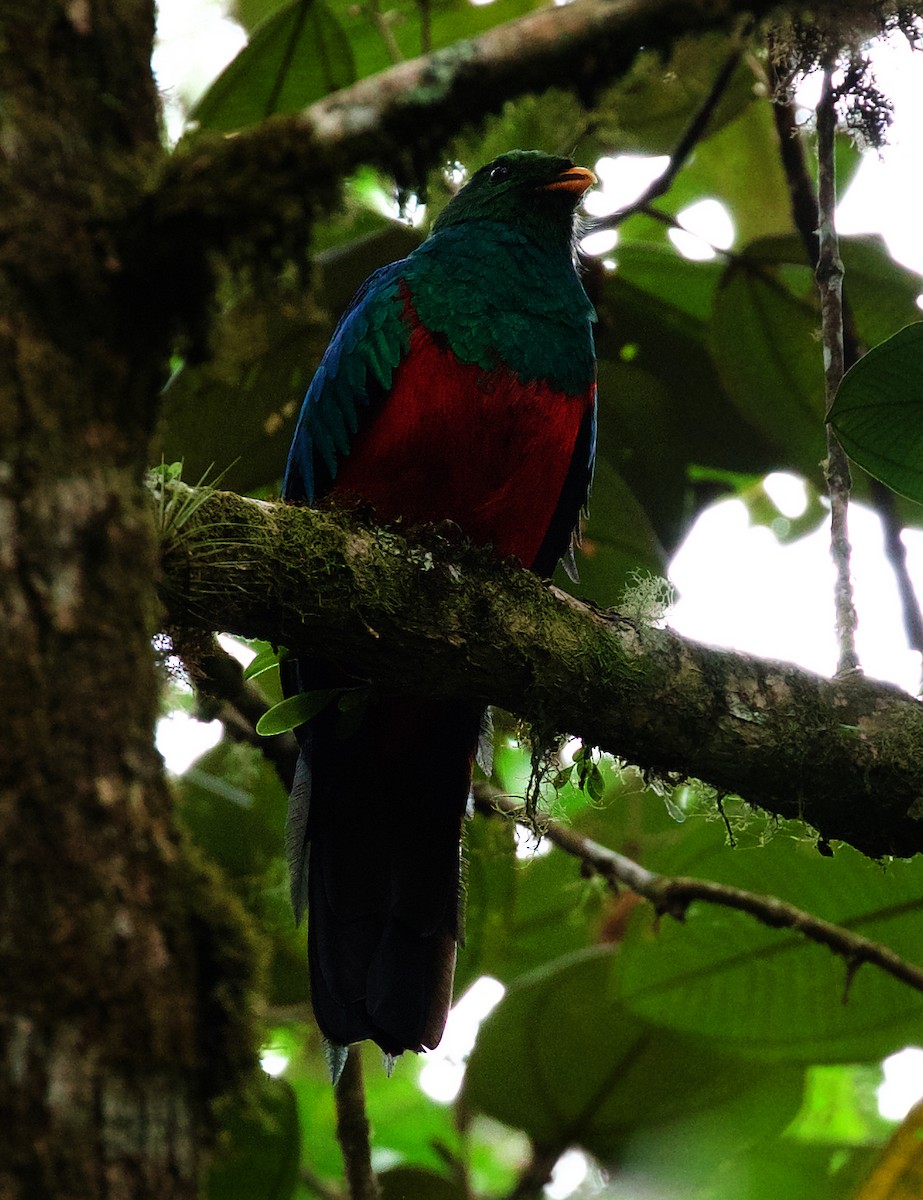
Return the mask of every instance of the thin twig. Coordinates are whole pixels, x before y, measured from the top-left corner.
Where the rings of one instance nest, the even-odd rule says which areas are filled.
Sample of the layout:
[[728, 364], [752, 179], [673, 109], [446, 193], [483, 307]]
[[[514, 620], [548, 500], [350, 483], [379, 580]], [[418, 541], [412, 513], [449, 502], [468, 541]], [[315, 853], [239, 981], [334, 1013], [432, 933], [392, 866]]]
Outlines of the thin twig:
[[697, 144], [705, 136], [719, 102], [724, 94], [741, 60], [742, 50], [738, 47], [729, 54], [718, 73], [707, 96], [680, 138], [670, 156], [668, 165], [662, 174], [650, 184], [641, 196], [629, 205], [608, 216], [592, 223], [593, 231], [616, 228], [631, 216], [647, 209], [653, 201], [667, 193]]
[[[292, 733], [264, 736], [256, 733], [255, 725], [267, 708], [267, 701], [257, 687], [244, 679], [242, 666], [213, 638], [208, 651], [200, 656], [194, 664], [187, 664], [200, 701], [198, 717], [204, 720], [219, 719], [224, 724], [226, 735], [236, 742], [247, 743], [258, 749], [276, 769], [284, 785], [291, 788], [297, 756], [297, 744]], [[174, 646], [182, 659], [184, 646], [181, 641]]]
[[[780, 156], [788, 186], [793, 219], [812, 267], [816, 269], [818, 259], [817, 200], [809, 173], [797, 124], [794, 103], [778, 98], [773, 104], [773, 112], [780, 145]], [[923, 613], [907, 565], [906, 550], [901, 538], [903, 526], [893, 493], [878, 481], [869, 477], [870, 499], [882, 525], [885, 553], [894, 574], [900, 598], [905, 632], [909, 645], [923, 656]], [[862, 350], [848, 296], [843, 294], [843, 365], [847, 371], [861, 356]], [[769, 81], [774, 96], [779, 92], [779, 77], [772, 71]]]
[[418, 6], [420, 17], [420, 40], [421, 54], [429, 54], [432, 50], [432, 15], [431, 0], [418, 0]]
[[[693, 901], [701, 901], [746, 912], [769, 927], [795, 930], [809, 940], [826, 947], [844, 959], [852, 976], [862, 963], [868, 963], [923, 993], [923, 968], [904, 960], [888, 948], [813, 915], [773, 896], [755, 893], [712, 881], [680, 876], [666, 876], [653, 873], [634, 861], [552, 820], [542, 823], [542, 835], [565, 852], [581, 860], [614, 887], [621, 884], [650, 901], [658, 914], [671, 916], [682, 922]], [[522, 818], [523, 804], [483, 785], [476, 787], [476, 806], [484, 813], [498, 812], [508, 817]]]
[[366, 1114], [360, 1050], [360, 1046], [351, 1046], [335, 1091], [335, 1100], [337, 1119], [336, 1135], [343, 1155], [350, 1200], [380, 1200], [380, 1189], [371, 1165], [371, 1154], [368, 1118]]
[[383, 42], [391, 63], [396, 65], [404, 61], [404, 57], [397, 42], [388, 17], [381, 9], [380, 0], [367, 0], [367, 10], [371, 20]]
[[910, 647], [923, 655], [923, 614], [908, 567], [906, 549], [901, 536], [904, 526], [899, 514], [894, 493], [878, 480], [870, 477], [869, 485], [873, 503], [882, 525], [885, 554], [894, 573], [900, 598], [906, 638]]
[[[844, 273], [835, 226], [836, 183], [835, 170], [836, 95], [833, 83], [833, 64], [828, 64], [824, 71], [823, 88], [817, 111], [819, 180], [818, 189], [818, 260], [815, 274], [821, 301], [826, 407], [829, 412], [844, 372], [842, 288]], [[831, 553], [836, 570], [835, 603], [838, 656], [837, 675], [842, 676], [860, 669], [855, 644], [856, 616], [850, 572], [851, 549], [848, 532], [848, 504], [851, 480], [847, 458], [832, 428], [828, 423], [826, 476], [831, 508]]]

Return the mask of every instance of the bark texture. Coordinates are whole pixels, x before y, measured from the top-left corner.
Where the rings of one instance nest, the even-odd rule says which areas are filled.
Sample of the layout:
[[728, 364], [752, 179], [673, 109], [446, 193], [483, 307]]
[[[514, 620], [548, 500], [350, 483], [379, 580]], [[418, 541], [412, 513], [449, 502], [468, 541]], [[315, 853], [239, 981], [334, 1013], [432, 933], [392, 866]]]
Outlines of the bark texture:
[[157, 545], [141, 478], [168, 344], [164, 324], [152, 324], [133, 238], [135, 205], [160, 151], [156, 95], [149, 67], [153, 30], [152, 5], [144, 0], [99, 0], [92, 4], [7, 0], [0, 16], [0, 91], [4, 96], [0, 174], [0, 703], [3, 714], [0, 797], [0, 1195], [6, 1200], [196, 1196], [210, 1100], [238, 1073], [252, 1040], [240, 1015], [252, 975], [252, 953], [235, 928], [218, 886], [191, 860], [173, 825], [161, 762], [151, 742], [158, 697], [150, 640], [158, 610], [151, 589]]
[[[362, 679], [395, 693], [456, 697], [500, 705], [545, 730], [572, 733], [658, 775], [694, 776], [780, 816], [805, 819], [825, 839], [843, 839], [868, 855], [910, 856], [923, 850], [923, 705], [899, 689], [858, 676], [831, 681], [789, 664], [717, 649], [581, 603], [512, 566], [498, 566], [487, 551], [454, 546], [429, 533], [411, 543], [396, 529], [377, 531], [359, 514], [273, 505], [217, 491], [206, 496], [179, 529], [167, 530], [162, 591], [176, 623], [269, 639], [294, 651], [332, 654]], [[175, 497], [188, 501], [191, 493], [180, 485]]]

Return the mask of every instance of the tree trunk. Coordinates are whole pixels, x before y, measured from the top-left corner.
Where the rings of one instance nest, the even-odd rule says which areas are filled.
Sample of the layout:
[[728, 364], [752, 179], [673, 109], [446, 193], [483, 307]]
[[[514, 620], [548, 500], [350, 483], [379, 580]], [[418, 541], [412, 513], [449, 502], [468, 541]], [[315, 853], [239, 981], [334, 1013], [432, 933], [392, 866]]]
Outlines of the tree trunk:
[[[251, 1047], [247, 1029], [233, 1029], [251, 965], [240, 938], [211, 927], [224, 902], [178, 836], [152, 735], [158, 692], [150, 640], [158, 614], [151, 595], [155, 563], [151, 521], [140, 485], [168, 344], [140, 288], [138, 256], [121, 232], [133, 229], [132, 209], [161, 156], [155, 87], [149, 69], [154, 13], [150, 0], [5, 0], [0, 28], [0, 450], [0, 690], [3, 718], [0, 795], [0, 1197], [27, 1200], [195, 1196], [209, 1099], [227, 1084]], [[226, 956], [219, 968], [212, 947]]]

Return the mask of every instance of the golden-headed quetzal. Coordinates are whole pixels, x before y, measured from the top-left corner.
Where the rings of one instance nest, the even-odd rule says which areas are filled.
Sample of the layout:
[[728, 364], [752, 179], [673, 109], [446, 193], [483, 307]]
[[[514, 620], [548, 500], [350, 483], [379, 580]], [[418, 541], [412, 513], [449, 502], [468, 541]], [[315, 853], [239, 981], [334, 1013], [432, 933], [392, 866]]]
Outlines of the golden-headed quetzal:
[[[311, 503], [323, 496], [372, 506], [381, 521], [453, 522], [471, 539], [547, 577], [569, 550], [591, 479], [595, 445], [595, 362], [591, 329], [594, 312], [575, 270], [575, 207], [596, 177], [566, 158], [516, 150], [480, 169], [439, 214], [429, 238], [406, 258], [373, 272], [343, 315], [305, 397], [288, 460], [282, 493], [289, 502]], [[346, 1044], [372, 1038], [388, 1056], [438, 1045], [451, 1001], [460, 905], [460, 837], [482, 717], [476, 705], [444, 697], [371, 698], [355, 728], [346, 732], [333, 705], [298, 730], [301, 754], [288, 820], [287, 841], [296, 916], [308, 907], [311, 997], [316, 1019], [338, 1065]], [[283, 661], [286, 694], [356, 685], [318, 649], [317, 656]]]

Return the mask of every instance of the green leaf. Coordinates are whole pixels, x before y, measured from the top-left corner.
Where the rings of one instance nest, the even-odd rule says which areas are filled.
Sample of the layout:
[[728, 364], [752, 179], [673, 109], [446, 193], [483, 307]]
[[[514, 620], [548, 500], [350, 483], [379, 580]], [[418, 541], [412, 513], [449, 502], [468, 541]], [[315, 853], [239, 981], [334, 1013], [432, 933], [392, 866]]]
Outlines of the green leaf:
[[681, 173], [667, 197], [657, 202], [658, 207], [672, 214], [701, 199], [716, 198], [727, 206], [735, 226], [737, 244], [745, 244], [760, 237], [791, 232], [793, 227], [788, 186], [778, 153], [778, 141], [770, 101], [760, 100], [747, 106], [737, 118], [697, 145], [694, 158]]
[[577, 861], [558, 851], [517, 859], [513, 825], [499, 819], [478, 817], [470, 824], [466, 836], [467, 910], [465, 916], [465, 943], [458, 956], [457, 987], [459, 993], [480, 975], [489, 974], [505, 984], [552, 959], [586, 947], [594, 938], [602, 906], [599, 883], [582, 877]]
[[280, 659], [286, 656], [287, 652], [283, 650], [277, 651], [271, 647], [267, 647], [259, 652], [244, 669], [243, 676], [244, 680], [250, 680], [278, 666]]
[[174, 482], [181, 479], [183, 468], [183, 461], [169, 462], [162, 462], [150, 468], [149, 474], [161, 483]]
[[711, 333], [713, 353], [724, 385], [743, 417], [758, 430], [768, 444], [775, 447], [775, 465], [793, 467], [816, 477], [825, 451], [824, 431], [823, 370], [813, 298], [793, 294], [773, 272], [748, 254], [730, 265], [716, 293]]
[[682, 1163], [675, 1163], [674, 1181], [681, 1186], [675, 1200], [780, 1200], [784, 1198], [795, 1200], [843, 1200], [853, 1196], [853, 1188], [863, 1176], [871, 1157], [872, 1150], [847, 1148], [838, 1143], [804, 1144], [787, 1137], [767, 1139], [730, 1163], [724, 1163], [714, 1179], [691, 1197], [682, 1188]]
[[[656, 1021], [684, 1033], [711, 1037], [717, 1050], [769, 1061], [809, 1063], [864, 1061], [880, 1058], [923, 1036], [923, 995], [881, 971], [864, 965], [847, 986], [846, 964], [837, 956], [794, 931], [770, 929], [752, 917], [711, 904], [692, 904], [684, 922], [660, 921], [656, 931], [640, 922], [624, 945], [611, 983], [621, 1001], [642, 1019]], [[923, 862], [894, 860], [886, 866], [869, 861], [848, 846], [838, 846], [833, 858], [823, 858], [795, 825], [782, 826], [768, 844], [742, 836], [737, 849], [726, 846], [724, 829], [699, 817], [691, 817], [671, 844], [653, 841], [644, 865], [671, 875], [689, 875], [780, 898], [892, 949], [897, 954], [919, 963], [923, 954], [919, 930], [923, 907]]]
[[[603, 114], [614, 113], [615, 120], [603, 118], [608, 127], [610, 145], [616, 144], [620, 151], [632, 150], [649, 154], [669, 154], [712, 89], [716, 77], [732, 49], [731, 38], [716, 34], [683, 38], [677, 42], [666, 65], [661, 54], [654, 52], [641, 52], [625, 79], [605, 93]], [[711, 116], [708, 131], [714, 135], [754, 100], [754, 77], [750, 67], [743, 61], [735, 71]]]
[[619, 956], [606, 949], [587, 952], [534, 974], [514, 985], [482, 1026], [466, 1075], [461, 1103], [523, 1130], [540, 1146], [557, 1150], [576, 1143], [605, 1159], [619, 1158], [624, 1164], [640, 1137], [648, 1144], [641, 1157], [650, 1160], [672, 1145], [672, 1155], [698, 1156], [698, 1169], [705, 1171], [759, 1137], [780, 1132], [800, 1106], [803, 1072], [799, 1069], [751, 1065], [709, 1043], [638, 1018], [616, 998], [611, 984]]
[[699, 322], [706, 322], [710, 318], [714, 294], [725, 267], [720, 260], [694, 261], [684, 258], [671, 243], [658, 244], [649, 242], [627, 241], [619, 244], [613, 254], [617, 264], [617, 278], [627, 283]]
[[847, 453], [867, 471], [893, 489], [919, 502], [923, 502], [923, 321], [906, 327], [864, 356], [844, 376], [828, 418]]
[[[712, 327], [712, 347], [722, 380], [742, 415], [776, 448], [776, 466], [794, 468], [819, 479], [819, 464], [826, 452], [823, 431], [824, 409], [822, 353], [818, 338], [820, 318], [813, 276], [801, 241], [794, 236], [763, 238], [747, 247], [741, 256], [729, 265], [716, 294]], [[893, 332], [919, 312], [914, 301], [922, 286], [919, 277], [892, 262], [878, 238], [841, 238], [841, 251], [859, 336], [866, 341], [876, 341]]]
[[[540, 0], [496, 0], [492, 3], [476, 5], [467, 0], [436, 0], [428, 6], [429, 49], [434, 50], [480, 35], [496, 25], [526, 14], [541, 6]], [[368, 8], [345, 0], [331, 0], [331, 7], [340, 20], [347, 34], [354, 60], [357, 78], [366, 78], [393, 65], [389, 48], [375, 24]], [[412, 58], [428, 51], [423, 44], [421, 14], [423, 6], [415, 0], [390, 0], [386, 17], [397, 48], [405, 58]]]
[[235, 18], [248, 32], [252, 32], [267, 17], [287, 4], [290, 0], [233, 0], [232, 11]]
[[[628, 275], [617, 271], [603, 276], [603, 295], [597, 303], [600, 317], [597, 345], [599, 360], [599, 464], [607, 463], [616, 471], [642, 509], [663, 548], [670, 553], [686, 533], [701, 503], [687, 476], [693, 464], [753, 473], [768, 471], [777, 465], [777, 456], [734, 404], [718, 373], [707, 342], [709, 325], [700, 317], [715, 279], [709, 264], [701, 274], [676, 257], [675, 296], [670, 296], [670, 260], [641, 251], [630, 260]], [[604, 510], [603, 536], [619, 536], [618, 508]], [[594, 488], [588, 537], [594, 541], [597, 496]], [[688, 284], [697, 294], [687, 302], [680, 298]], [[663, 573], [654, 563], [635, 563]], [[608, 598], [593, 596], [599, 602], [612, 604], [611, 592]], [[606, 480], [597, 467], [597, 487]]]
[[249, 42], [219, 76], [193, 108], [189, 117], [202, 129], [229, 132], [263, 120], [271, 115], [297, 112], [312, 102], [353, 82], [356, 77], [350, 45], [340, 23], [323, 0], [292, 0], [272, 13], [259, 24]]
[[867, 346], [874, 346], [896, 333], [904, 326], [917, 320], [921, 313], [916, 301], [923, 289], [923, 278], [917, 273], [895, 262], [882, 239], [877, 234], [841, 238], [841, 250], [845, 271], [844, 287], [846, 297], [854, 315], [860, 340]]
[[272, 736], [293, 730], [311, 719], [341, 694], [342, 689], [325, 689], [302, 693], [289, 697], [266, 711], [256, 724], [256, 732], [261, 736]]
[[286, 796], [278, 776], [262, 755], [250, 747], [224, 739], [194, 763], [176, 783], [177, 807], [181, 820], [207, 855], [235, 880], [263, 880], [273, 874], [282, 856], [282, 830], [285, 816]]

